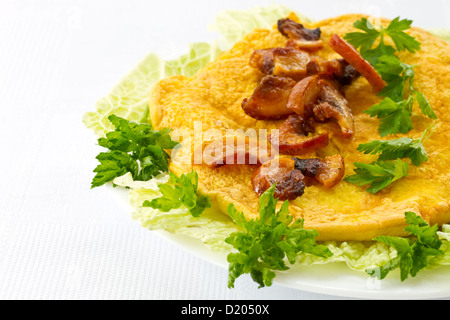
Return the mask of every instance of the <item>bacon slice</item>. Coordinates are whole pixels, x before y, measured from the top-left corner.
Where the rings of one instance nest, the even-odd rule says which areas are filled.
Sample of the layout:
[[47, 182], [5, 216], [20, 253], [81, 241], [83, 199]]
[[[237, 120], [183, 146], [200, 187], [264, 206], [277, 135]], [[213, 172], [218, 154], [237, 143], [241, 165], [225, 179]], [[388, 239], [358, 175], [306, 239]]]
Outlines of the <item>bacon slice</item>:
[[311, 52], [316, 52], [324, 48], [324, 42], [321, 40], [311, 41], [305, 40], [301, 40], [291, 39], [287, 41], [286, 46], [287, 47], [291, 47], [300, 50]]
[[252, 56], [250, 58], [249, 65], [254, 68], [258, 69], [259, 71], [265, 75], [271, 75], [273, 74], [274, 64], [274, 49], [261, 49], [253, 52]]
[[307, 66], [307, 72], [308, 76], [317, 75], [321, 75], [331, 77], [334, 79], [342, 86], [350, 85], [356, 78], [360, 77], [360, 73], [351, 65], [343, 59], [321, 60], [317, 58], [312, 58]]
[[314, 75], [306, 78], [296, 84], [292, 90], [289, 97], [287, 104], [287, 109], [292, 111], [304, 118], [309, 118], [311, 115], [312, 106], [316, 103], [320, 95], [322, 89], [320, 80], [322, 79], [319, 75]]
[[335, 88], [331, 82], [318, 75], [308, 77], [296, 84], [289, 97], [287, 108], [293, 111], [304, 118], [314, 117], [317, 121], [325, 121], [332, 118], [338, 121], [341, 127], [343, 137], [350, 138], [354, 133], [354, 120], [347, 101], [337, 88]]
[[286, 107], [292, 90], [296, 83], [294, 80], [286, 77], [279, 77], [268, 75], [263, 78], [255, 90], [250, 98], [245, 98], [242, 103], [242, 108], [247, 115], [258, 120], [273, 120], [285, 118], [294, 112]]
[[276, 154], [276, 150], [272, 148], [271, 143], [267, 140], [262, 141], [248, 136], [226, 136], [203, 145], [200, 151], [202, 154], [203, 164], [213, 168], [218, 168], [227, 165], [260, 165], [274, 158]]
[[352, 137], [354, 133], [354, 121], [352, 113], [348, 106], [348, 103], [341, 93], [326, 80], [320, 80], [319, 86], [321, 87], [321, 92], [318, 99], [318, 103], [313, 109], [314, 118], [319, 121], [325, 121], [328, 119], [334, 118], [338, 123], [340, 125], [343, 137], [348, 138]]
[[288, 47], [286, 48], [275, 48], [273, 52], [274, 56], [274, 65], [273, 74], [277, 76], [289, 77], [297, 81], [301, 80], [307, 76], [307, 66], [311, 59], [310, 55], [307, 52]]
[[302, 117], [298, 115], [291, 115], [279, 129], [278, 140], [269, 135], [269, 139], [274, 148], [278, 147], [279, 153], [287, 155], [299, 155], [312, 152], [317, 149], [327, 146], [329, 142], [329, 134], [325, 133], [317, 135], [309, 136], [307, 134], [315, 132], [311, 118], [307, 121]]
[[312, 184], [314, 182], [318, 183], [326, 189], [330, 189], [337, 185], [341, 181], [345, 175], [345, 163], [344, 158], [340, 155], [335, 155], [321, 159], [306, 159], [292, 158], [295, 162], [295, 169], [299, 170], [306, 178], [305, 182], [307, 186]]
[[334, 34], [329, 42], [329, 44], [335, 52], [336, 52], [340, 55], [359, 72], [362, 76], [366, 78], [373, 88], [376, 93], [379, 93], [386, 85], [382, 78], [371, 64], [363, 58], [359, 52], [353, 46], [336, 34]]
[[283, 48], [276, 48], [256, 50], [252, 55], [249, 62], [249, 65], [257, 69], [262, 73], [266, 75], [272, 75], [292, 78], [297, 81], [301, 80], [307, 76], [307, 66], [311, 59], [310, 55], [307, 52], [290, 47]]
[[260, 196], [273, 185], [276, 184], [274, 197], [282, 201], [293, 200], [303, 195], [305, 190], [305, 186], [304, 177], [300, 170], [295, 169], [295, 161], [289, 158], [277, 158], [262, 165], [255, 173], [252, 178], [252, 185], [256, 193]]
[[275, 197], [282, 201], [289, 200], [294, 200], [303, 195], [306, 187], [315, 184], [321, 185], [325, 189], [330, 189], [336, 186], [342, 180], [345, 175], [345, 165], [343, 157], [339, 155], [334, 155], [323, 159], [317, 158], [310, 159], [290, 158], [275, 158], [263, 164], [254, 174], [252, 178], [252, 185], [256, 193], [260, 196], [273, 185], [276, 184], [275, 191]]
[[305, 28], [302, 24], [296, 22], [288, 18], [278, 20], [278, 29], [282, 35], [290, 39], [302, 40], [311, 41], [315, 41], [319, 40], [321, 36], [321, 32], [320, 28], [314, 29], [309, 29]]

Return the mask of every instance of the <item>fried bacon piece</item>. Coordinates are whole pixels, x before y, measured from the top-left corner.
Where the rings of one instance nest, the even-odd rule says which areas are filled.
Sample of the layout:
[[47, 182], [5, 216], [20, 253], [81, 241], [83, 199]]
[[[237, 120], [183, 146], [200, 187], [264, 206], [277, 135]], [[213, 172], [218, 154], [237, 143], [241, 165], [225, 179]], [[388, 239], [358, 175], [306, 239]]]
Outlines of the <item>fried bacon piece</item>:
[[379, 93], [386, 85], [382, 78], [371, 64], [363, 58], [359, 52], [353, 46], [336, 34], [334, 34], [329, 43], [333, 50], [337, 52], [340, 55], [359, 72], [362, 76], [366, 78], [373, 88], [376, 93]]
[[311, 59], [307, 66], [307, 76], [318, 75], [325, 75], [331, 77], [337, 81], [341, 86], [349, 85], [356, 79], [360, 76], [360, 73], [351, 65], [343, 59], [321, 60], [315, 58]]
[[315, 178], [319, 184], [323, 186], [326, 189], [330, 189], [337, 185], [345, 176], [345, 163], [344, 158], [340, 155], [335, 155], [330, 157], [327, 157], [321, 161], [321, 164], [316, 174]]
[[307, 122], [301, 115], [290, 115], [288, 118], [278, 130], [278, 139], [272, 136], [268, 136], [274, 148], [278, 147], [279, 153], [287, 155], [299, 155], [308, 153], [320, 148], [327, 146], [329, 142], [329, 137], [328, 133], [319, 134], [319, 135], [308, 136], [309, 133], [314, 133], [313, 119], [311, 117]]
[[315, 158], [311, 159], [287, 158], [275, 158], [263, 164], [255, 173], [252, 178], [252, 185], [256, 193], [260, 196], [274, 184], [276, 183], [275, 192], [275, 197], [282, 201], [289, 200], [294, 200], [304, 194], [305, 187], [313, 185], [314, 183], [322, 186], [326, 189], [330, 189], [337, 185], [342, 180], [345, 175], [345, 165], [343, 157], [339, 155], [334, 155], [323, 159]]
[[287, 47], [291, 47], [300, 50], [311, 52], [316, 52], [324, 48], [324, 42], [321, 40], [311, 41], [305, 40], [301, 40], [291, 39], [287, 41], [286, 46]]
[[274, 150], [268, 140], [259, 140], [246, 136], [226, 136], [203, 145], [201, 148], [203, 164], [213, 168], [218, 168], [227, 165], [260, 165], [274, 158], [276, 154], [276, 150]]
[[343, 74], [339, 76], [336, 77], [336, 78], [340, 85], [344, 86], [349, 85], [355, 80], [361, 76], [361, 75], [353, 66], [349, 64], [343, 59], [340, 60], [343, 61], [343, 65], [345, 65]]
[[285, 118], [294, 112], [287, 108], [287, 103], [292, 90], [296, 83], [293, 79], [268, 75], [263, 78], [255, 90], [250, 98], [245, 98], [242, 102], [242, 108], [247, 115], [258, 120], [273, 120]]
[[292, 48], [287, 47], [285, 48], [274, 48], [274, 65], [273, 74], [277, 76], [289, 77], [297, 81], [301, 80], [307, 76], [307, 66], [311, 59], [309, 54], [307, 52], [299, 50]]
[[306, 78], [296, 84], [292, 90], [287, 103], [287, 109], [292, 111], [304, 118], [309, 118], [313, 115], [311, 114], [312, 108], [317, 101], [319, 97], [322, 90], [321, 83], [321, 77], [317, 75], [313, 75]]
[[311, 185], [314, 182], [318, 183], [326, 189], [330, 189], [337, 185], [341, 181], [345, 175], [345, 161], [341, 155], [335, 155], [321, 159], [306, 159], [292, 158], [295, 162], [295, 169], [299, 170], [306, 177], [305, 181], [307, 185]]
[[302, 24], [296, 22], [288, 18], [278, 20], [278, 29], [282, 35], [290, 39], [310, 41], [318, 41], [321, 36], [321, 32], [320, 28], [314, 29], [309, 29], [305, 28]]
[[329, 119], [334, 118], [338, 123], [340, 125], [343, 137], [348, 138], [352, 137], [354, 133], [354, 121], [353, 116], [348, 106], [348, 103], [341, 93], [326, 80], [320, 80], [319, 85], [322, 89], [318, 99], [318, 104], [313, 107], [314, 118], [319, 121], [325, 121]]
[[319, 121], [325, 121], [332, 118], [338, 121], [342, 131], [342, 135], [347, 138], [351, 137], [354, 132], [354, 122], [352, 114], [348, 106], [348, 102], [340, 92], [330, 81], [325, 79], [317, 75], [308, 77], [296, 84], [292, 91], [288, 101], [287, 108], [293, 111], [297, 114], [305, 118], [313, 117]]
[[272, 75], [275, 66], [274, 63], [274, 49], [262, 49], [254, 51], [254, 52], [250, 58], [249, 65], [254, 68], [259, 70], [259, 71], [265, 75]]
[[256, 50], [251, 56], [249, 65], [257, 69], [262, 73], [266, 75], [272, 75], [292, 78], [297, 81], [303, 79], [307, 74], [307, 66], [311, 59], [309, 54], [304, 51], [289, 47], [283, 48], [276, 48]]
[[282, 201], [289, 200], [294, 200], [304, 194], [305, 188], [304, 176], [300, 170], [295, 169], [295, 161], [289, 158], [277, 158], [264, 164], [256, 171], [252, 178], [252, 185], [256, 193], [260, 196], [273, 185], [276, 184], [274, 197]]
[[317, 75], [322, 75], [335, 76], [336, 78], [344, 76], [344, 68], [343, 64], [339, 59], [327, 60], [322, 61], [317, 58], [313, 58], [315, 59], [311, 59], [307, 66], [307, 72], [308, 76]]

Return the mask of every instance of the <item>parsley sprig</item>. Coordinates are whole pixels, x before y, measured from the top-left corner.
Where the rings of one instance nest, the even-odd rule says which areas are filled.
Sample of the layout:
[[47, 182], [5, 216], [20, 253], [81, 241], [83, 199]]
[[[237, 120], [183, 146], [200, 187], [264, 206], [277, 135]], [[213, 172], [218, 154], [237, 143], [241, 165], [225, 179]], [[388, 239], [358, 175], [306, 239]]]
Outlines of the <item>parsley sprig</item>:
[[437, 235], [438, 225], [431, 226], [419, 216], [412, 212], [405, 212], [405, 220], [408, 225], [404, 230], [410, 233], [411, 237], [407, 238], [384, 236], [379, 236], [373, 240], [389, 245], [397, 251], [397, 256], [381, 267], [377, 267], [366, 270], [366, 273], [375, 278], [384, 279], [392, 270], [400, 269], [400, 277], [402, 282], [406, 280], [409, 276], [415, 277], [418, 273], [429, 265], [429, 260], [444, 253], [440, 250], [442, 243]]
[[159, 190], [163, 196], [149, 201], [148, 200], [143, 203], [143, 207], [148, 207], [160, 210], [164, 212], [168, 212], [173, 209], [177, 209], [183, 206], [188, 209], [192, 216], [199, 217], [206, 209], [211, 207], [210, 198], [206, 196], [200, 196], [198, 193], [198, 174], [194, 171], [186, 174], [182, 174], [179, 178], [174, 173], [170, 173], [170, 179], [168, 183], [159, 185]]
[[[403, 51], [407, 50], [411, 53], [415, 53], [421, 49], [421, 43], [404, 31], [410, 29], [413, 21], [406, 19], [400, 20], [400, 17], [396, 17], [386, 28], [380, 25], [378, 30], [367, 18], [362, 18], [354, 23], [354, 27], [363, 32], [354, 32], [346, 34], [345, 39], [351, 43], [355, 47], [360, 50], [361, 55], [368, 60], [371, 64], [375, 65], [378, 59], [382, 56], [389, 56], [398, 51]], [[393, 42], [395, 47], [386, 44], [385, 41], [389, 37]], [[373, 47], [379, 39], [379, 45], [375, 48]]]
[[390, 185], [394, 182], [408, 175], [409, 166], [407, 162], [398, 159], [394, 161], [384, 161], [380, 160], [370, 164], [360, 163], [354, 163], [355, 167], [355, 174], [347, 177], [343, 180], [361, 186], [369, 185], [367, 192], [375, 194]]
[[107, 152], [102, 152], [95, 158], [101, 163], [93, 170], [96, 174], [91, 183], [91, 188], [99, 187], [113, 180], [130, 172], [135, 181], [147, 181], [162, 172], [168, 172], [168, 160], [170, 157], [166, 150], [173, 149], [178, 143], [171, 140], [169, 128], [158, 131], [154, 130], [151, 125], [134, 123], [115, 115], [110, 115], [107, 119], [115, 126], [115, 130], [106, 134], [106, 136], [98, 139], [98, 145], [107, 149]]
[[238, 251], [229, 254], [227, 258], [229, 265], [229, 288], [233, 288], [237, 278], [244, 274], [250, 274], [252, 278], [260, 287], [271, 286], [276, 275], [274, 271], [283, 271], [289, 269], [284, 259], [293, 265], [299, 252], [303, 252], [325, 258], [332, 257], [332, 252], [325, 246], [316, 244], [317, 231], [304, 229], [304, 220], [299, 219], [292, 223], [293, 217], [288, 213], [289, 201], [284, 202], [280, 210], [276, 212], [276, 207], [278, 200], [274, 198], [275, 184], [260, 197], [259, 210], [259, 219], [247, 220], [242, 212], [238, 212], [232, 203], [228, 208], [228, 213], [242, 231], [233, 233], [225, 240]]
[[[395, 53], [405, 51], [415, 53], [421, 49], [421, 43], [405, 32], [412, 26], [412, 21], [407, 19], [401, 20], [398, 16], [386, 27], [380, 25], [377, 29], [366, 17], [354, 22], [354, 27], [360, 31], [348, 33], [344, 38], [358, 49], [363, 57], [371, 63], [386, 83], [385, 88], [378, 94], [385, 99], [365, 111], [370, 117], [377, 117], [380, 121], [378, 129], [380, 137], [398, 134], [406, 134], [413, 129], [411, 118], [413, 113], [413, 108], [417, 103], [422, 114], [433, 120], [438, 119], [426, 97], [414, 87], [415, 71], [415, 66], [407, 64], [401, 61]], [[355, 163], [355, 174], [345, 178], [346, 181], [361, 186], [370, 185], [367, 191], [371, 193], [376, 193], [398, 180], [408, 175], [409, 164], [400, 159], [409, 158], [414, 165], [418, 166], [429, 159], [423, 145], [424, 137], [420, 141], [409, 138], [403, 138], [384, 141], [378, 140], [360, 145], [357, 149], [366, 154], [379, 154], [378, 160], [370, 164]], [[393, 45], [386, 43], [389, 37]]]
[[[379, 118], [381, 121], [379, 129], [379, 134], [383, 137], [388, 135], [400, 133], [404, 134], [408, 132], [412, 129], [411, 118], [414, 104], [417, 103], [422, 113], [434, 121], [437, 117], [426, 97], [415, 89], [414, 84], [415, 73], [414, 66], [404, 63], [395, 55], [396, 52], [407, 51], [411, 53], [415, 53], [420, 50], [421, 46], [420, 42], [405, 32], [411, 27], [412, 21], [407, 19], [401, 20], [398, 16], [386, 27], [380, 26], [378, 30], [368, 19], [362, 18], [354, 23], [354, 27], [363, 32], [354, 32], [346, 34], [345, 39], [358, 49], [363, 57], [371, 63], [383, 78], [387, 85], [379, 94], [385, 99], [364, 112], [371, 116]], [[391, 39], [394, 46], [386, 44], [387, 37]], [[378, 41], [378, 46], [374, 46]]]

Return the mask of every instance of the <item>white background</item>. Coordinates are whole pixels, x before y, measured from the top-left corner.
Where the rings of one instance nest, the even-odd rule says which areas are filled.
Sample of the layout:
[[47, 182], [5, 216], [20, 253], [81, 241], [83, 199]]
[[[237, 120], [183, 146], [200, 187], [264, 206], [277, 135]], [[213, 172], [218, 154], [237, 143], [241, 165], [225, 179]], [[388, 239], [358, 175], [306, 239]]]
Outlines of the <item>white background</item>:
[[[74, 1], [0, 0], [0, 157], [0, 299], [286, 299], [340, 299], [335, 297], [276, 286], [260, 290], [248, 277], [239, 278], [233, 291], [227, 288], [227, 270], [202, 260], [138, 225], [105, 188], [89, 190], [98, 151], [94, 134], [83, 127], [81, 119], [84, 112], [93, 110], [94, 103], [103, 96], [131, 69], [150, 52], [156, 52], [169, 59], [184, 53], [190, 42], [214, 40], [217, 36], [207, 28], [219, 11], [226, 9], [244, 9], [273, 4], [273, 1], [228, 0], [158, 1]], [[360, 12], [392, 18], [398, 16], [413, 19], [416, 25], [426, 28], [450, 27], [450, 1], [393, 1], [330, 1], [286, 1], [280, 2], [315, 19], [319, 19], [350, 12]]]

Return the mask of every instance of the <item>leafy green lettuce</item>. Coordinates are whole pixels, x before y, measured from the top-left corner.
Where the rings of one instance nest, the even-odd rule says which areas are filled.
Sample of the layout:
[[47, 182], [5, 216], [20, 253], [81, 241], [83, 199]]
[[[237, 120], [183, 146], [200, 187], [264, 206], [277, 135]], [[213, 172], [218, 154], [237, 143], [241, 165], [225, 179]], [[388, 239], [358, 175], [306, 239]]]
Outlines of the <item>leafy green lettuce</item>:
[[[84, 125], [101, 137], [114, 129], [107, 117], [112, 114], [133, 121], [144, 123], [148, 120], [148, 99], [151, 89], [156, 82], [168, 76], [179, 74], [190, 76], [216, 58], [222, 50], [228, 49], [246, 34], [256, 28], [271, 28], [279, 18], [287, 16], [292, 10], [279, 4], [242, 11], [226, 11], [219, 14], [209, 29], [219, 33], [222, 37], [212, 44], [202, 43], [192, 44], [188, 53], [175, 60], [167, 61], [155, 54], [149, 54], [127, 75], [116, 85], [110, 93], [95, 104], [94, 111], [86, 113], [83, 117]], [[168, 182], [170, 177], [168, 173], [159, 175], [149, 181], [134, 181], [130, 173], [113, 180], [115, 184], [129, 190], [129, 200], [133, 209], [132, 218], [139, 222], [142, 226], [151, 230], [162, 230], [200, 240], [215, 252], [231, 252], [232, 246], [225, 241], [231, 234], [240, 231], [229, 216], [214, 210], [214, 198], [212, 208], [208, 208], [199, 218], [193, 217], [188, 208], [184, 205], [166, 212], [141, 205], [146, 201], [151, 201], [162, 196], [159, 186]], [[338, 242], [330, 241], [322, 243], [334, 254], [331, 258], [322, 258], [306, 253], [300, 254], [297, 258], [297, 265], [327, 264], [332, 263], [344, 263], [353, 270], [364, 272], [369, 268], [382, 266], [397, 256], [396, 250], [381, 242]], [[430, 268], [442, 265], [450, 265], [450, 226], [444, 226], [439, 236], [443, 243], [441, 249], [445, 253], [430, 261]], [[439, 31], [435, 33], [450, 41], [450, 32]], [[296, 12], [305, 22], [311, 20]]]

